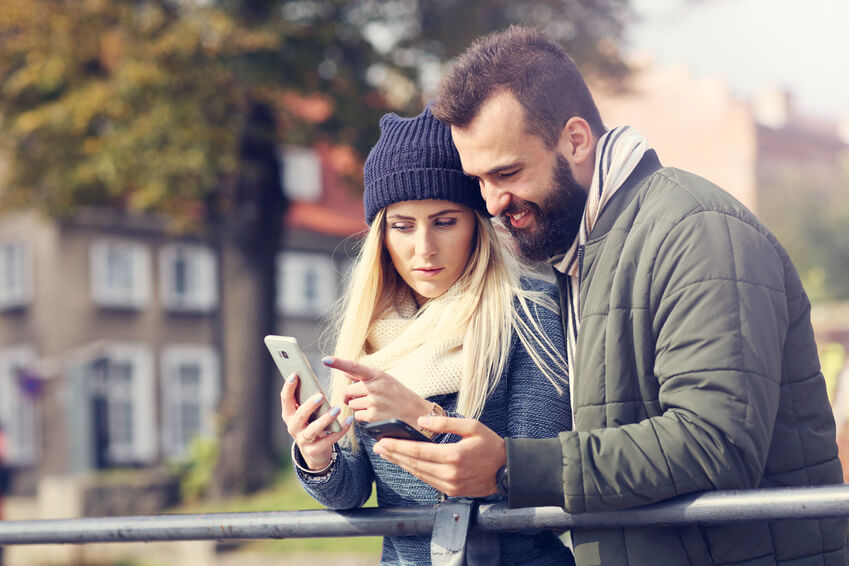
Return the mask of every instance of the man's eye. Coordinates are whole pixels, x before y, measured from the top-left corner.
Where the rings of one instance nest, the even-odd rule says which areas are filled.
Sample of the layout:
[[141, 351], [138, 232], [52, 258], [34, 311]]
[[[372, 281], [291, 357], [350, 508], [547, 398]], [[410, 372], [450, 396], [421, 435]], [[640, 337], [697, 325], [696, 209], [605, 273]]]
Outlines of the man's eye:
[[499, 173], [499, 177], [502, 178], [508, 178], [514, 176], [517, 172], [518, 174], [518, 170], [511, 170], [513, 171], [501, 172]]

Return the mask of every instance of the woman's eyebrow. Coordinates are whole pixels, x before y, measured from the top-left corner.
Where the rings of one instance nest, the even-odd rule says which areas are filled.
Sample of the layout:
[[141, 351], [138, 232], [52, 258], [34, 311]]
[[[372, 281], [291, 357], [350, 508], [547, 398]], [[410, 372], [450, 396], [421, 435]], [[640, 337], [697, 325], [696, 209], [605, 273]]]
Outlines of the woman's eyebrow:
[[432, 218], [446, 214], [459, 213], [463, 212], [459, 209], [446, 209], [430, 215], [429, 214], [428, 218]]
[[[463, 211], [460, 209], [446, 209], [427, 216], [429, 219], [443, 215], [448, 214], [456, 213], [460, 213]], [[387, 219], [411, 220], [415, 220], [415, 217], [402, 215], [402, 214], [395, 213], [388, 216], [387, 215]]]

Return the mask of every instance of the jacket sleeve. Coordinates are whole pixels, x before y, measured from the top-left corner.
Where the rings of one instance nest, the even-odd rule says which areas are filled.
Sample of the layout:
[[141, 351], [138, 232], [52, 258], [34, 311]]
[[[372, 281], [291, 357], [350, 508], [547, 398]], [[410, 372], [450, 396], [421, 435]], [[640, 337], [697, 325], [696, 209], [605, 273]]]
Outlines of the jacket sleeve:
[[337, 459], [329, 475], [316, 477], [304, 473], [295, 467], [295, 473], [307, 493], [324, 506], [334, 510], [355, 508], [364, 504], [370, 496], [374, 477], [374, 473], [366, 451], [363, 446], [357, 429], [358, 440], [360, 440], [360, 450], [355, 453], [347, 446], [336, 445]]
[[[648, 290], [648, 307], [652, 330], [653, 356], [659, 414], [635, 423], [559, 435], [560, 465], [550, 468], [540, 484], [548, 487], [554, 475], [560, 475], [561, 493], [525, 493], [522, 505], [560, 504], [569, 512], [616, 510], [654, 502], [690, 492], [717, 489], [744, 489], [756, 487], [763, 473], [779, 403], [783, 341], [788, 325], [784, 263], [772, 241], [764, 234], [735, 216], [717, 212], [696, 212], [671, 228], [656, 248]], [[510, 460], [526, 458], [552, 448], [554, 443], [522, 440], [507, 449]], [[580, 380], [603, 379], [590, 368], [580, 368]], [[643, 383], [652, 377], [632, 376]], [[585, 340], [602, 340], [606, 337], [581, 337]]]

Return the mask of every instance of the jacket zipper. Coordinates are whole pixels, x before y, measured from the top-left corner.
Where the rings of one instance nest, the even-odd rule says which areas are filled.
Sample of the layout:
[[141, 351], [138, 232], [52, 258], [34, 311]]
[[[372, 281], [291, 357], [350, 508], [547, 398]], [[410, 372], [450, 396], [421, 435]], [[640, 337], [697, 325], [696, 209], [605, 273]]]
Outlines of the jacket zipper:
[[576, 312], [576, 338], [577, 336], [577, 327], [579, 323], [581, 314], [581, 301], [582, 281], [584, 253], [584, 246], [580, 245], [577, 250], [578, 262], [578, 292]]

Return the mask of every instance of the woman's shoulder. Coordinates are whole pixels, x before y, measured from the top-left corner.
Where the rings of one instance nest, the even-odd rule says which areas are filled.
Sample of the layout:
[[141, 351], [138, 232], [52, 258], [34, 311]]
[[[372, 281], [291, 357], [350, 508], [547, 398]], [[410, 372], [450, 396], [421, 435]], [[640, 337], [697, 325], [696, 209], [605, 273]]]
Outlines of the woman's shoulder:
[[540, 330], [550, 335], [561, 331], [560, 304], [559, 292], [557, 286], [550, 282], [540, 278], [531, 276], [525, 276], [520, 279], [522, 290], [530, 293], [521, 299], [517, 298], [516, 315], [525, 320], [532, 319], [534, 323], [540, 325]]
[[559, 298], [558, 289], [555, 283], [552, 281], [544, 279], [537, 274], [532, 275], [527, 275], [520, 278], [520, 285], [523, 290], [542, 293], [556, 300]]

